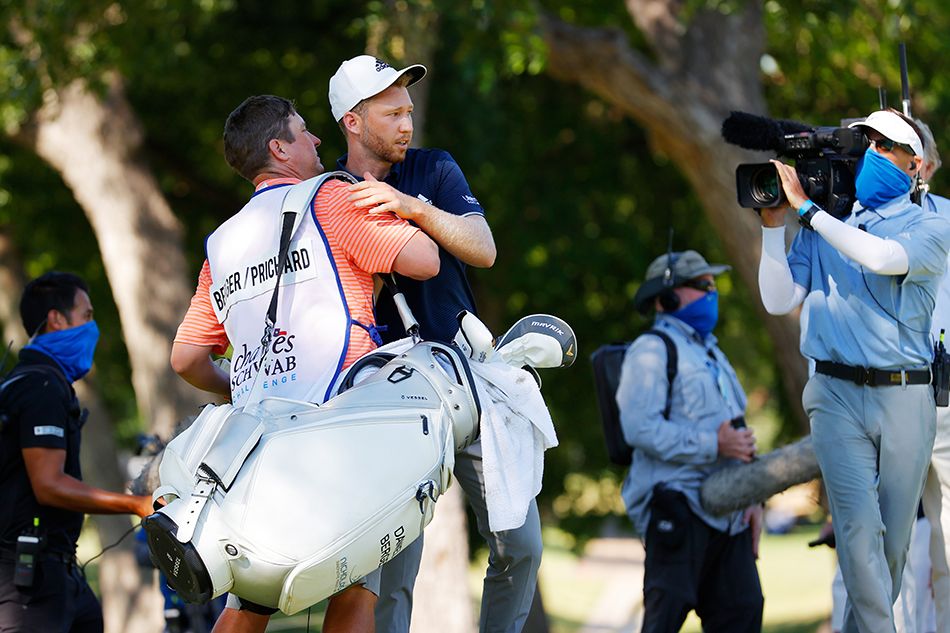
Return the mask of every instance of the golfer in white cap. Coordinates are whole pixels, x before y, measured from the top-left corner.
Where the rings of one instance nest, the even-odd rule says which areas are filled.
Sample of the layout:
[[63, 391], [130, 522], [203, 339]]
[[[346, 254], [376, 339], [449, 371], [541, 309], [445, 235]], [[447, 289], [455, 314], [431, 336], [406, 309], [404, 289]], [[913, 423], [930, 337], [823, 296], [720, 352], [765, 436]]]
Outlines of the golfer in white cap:
[[[354, 204], [370, 209], [392, 211], [418, 226], [440, 246], [440, 273], [423, 283], [399, 276], [398, 283], [420, 325], [422, 338], [450, 343], [458, 330], [457, 316], [462, 310], [477, 314], [474, 297], [466, 277], [466, 266], [491, 267], [496, 255], [494, 240], [481, 205], [471, 191], [460, 167], [449, 153], [439, 149], [409, 149], [413, 134], [412, 117], [413, 103], [406, 88], [423, 77], [426, 69], [417, 64], [398, 70], [373, 56], [363, 55], [343, 62], [330, 82], [329, 97], [332, 111], [346, 137], [348, 152], [336, 165], [364, 181], [351, 187]], [[491, 550], [483, 587], [480, 630], [517, 633], [524, 625], [534, 596], [542, 549], [540, 524], [536, 503], [532, 501], [522, 527], [501, 532], [489, 531], [480, 444], [476, 444], [457, 456], [454, 473], [476, 515], [479, 530]], [[412, 591], [421, 556], [421, 538], [381, 568], [380, 593], [376, 608], [376, 624], [378, 633], [408, 633], [412, 605]], [[376, 305], [377, 324], [389, 326], [383, 339], [405, 336], [390, 295], [384, 288]]]

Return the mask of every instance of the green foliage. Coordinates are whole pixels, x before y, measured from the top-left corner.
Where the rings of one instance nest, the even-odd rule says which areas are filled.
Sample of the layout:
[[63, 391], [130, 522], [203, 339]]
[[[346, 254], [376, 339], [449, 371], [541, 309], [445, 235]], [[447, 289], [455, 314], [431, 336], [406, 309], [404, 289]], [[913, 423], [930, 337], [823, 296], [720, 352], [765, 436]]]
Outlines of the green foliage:
[[[674, 228], [674, 248], [695, 248], [715, 262], [726, 256], [694, 193], [669, 159], [650, 151], [650, 138], [618, 110], [573, 85], [558, 83], [545, 74], [545, 51], [537, 30], [541, 12], [578, 25], [619, 29], [637, 50], [650, 53], [622, 2], [407, 0], [399, 6], [439, 12], [438, 32], [419, 34], [439, 41], [427, 81], [431, 89], [426, 134], [429, 144], [448, 149], [461, 164], [493, 227], [499, 254], [494, 269], [470, 272], [483, 317], [496, 334], [530, 312], [550, 312], [566, 318], [579, 334], [579, 359], [572, 369], [544, 372], [545, 390], [562, 444], [548, 454], [542, 510], [572, 528], [591, 530], [600, 515], [617, 510], [609, 502], [623, 473], [608, 466], [594, 401], [588, 355], [601, 343], [632, 338], [648, 322], [632, 310], [631, 300], [649, 262], [666, 250], [668, 230]], [[321, 140], [322, 163], [331, 169], [345, 145], [327, 106], [327, 81], [341, 60], [363, 52], [368, 34], [385, 16], [391, 2], [299, 2], [287, 0], [144, 0], [140, 2], [0, 0], [0, 120], [9, 131], [39, 105], [44, 89], [81, 77], [94, 84], [106, 72], [119, 72], [145, 132], [144, 155], [186, 229], [186, 254], [197, 273], [206, 234], [242, 205], [251, 189], [223, 162], [220, 139], [224, 118], [250, 94], [271, 93], [291, 97]], [[768, 56], [759, 61], [772, 114], [827, 125], [876, 108], [878, 83], [886, 83], [892, 106], [898, 103], [897, 40], [907, 40], [915, 112], [931, 122], [939, 142], [950, 147], [942, 122], [950, 112], [950, 86], [939, 70], [950, 13], [942, 2], [765, 0], [763, 14], [768, 33]], [[92, 232], [76, 203], [56, 175], [17, 146], [0, 142], [0, 223], [13, 234], [30, 275], [52, 267], [76, 270], [90, 278], [103, 335], [97, 366], [109, 403], [122, 419], [135, 422], [127, 358]], [[717, 334], [751, 395], [751, 420], [773, 419], [782, 437], [792, 434], [769, 340], [753, 309], [758, 299], [729, 274], [721, 280], [721, 321]], [[750, 0], [689, 0], [682, 18], [685, 25], [698, 10], [733, 11]], [[587, 486], [605, 491], [598, 500], [589, 498]]]
[[122, 431], [118, 440], [128, 445], [140, 427], [132, 388], [129, 380], [130, 370], [123, 334], [109, 284], [97, 249], [94, 235], [82, 211], [60, 179], [35, 156], [23, 149], [0, 139], [0, 224], [16, 246], [26, 275], [31, 279], [50, 270], [67, 270], [81, 275], [89, 284], [96, 320], [102, 333], [97, 347], [95, 381]]
[[[901, 88], [898, 43], [906, 43], [913, 114], [931, 124], [939, 147], [950, 147], [950, 130], [941, 124], [950, 113], [947, 97], [950, 92], [950, 84], [936, 63], [948, 48], [944, 34], [950, 25], [950, 14], [945, 3], [934, 0], [910, 2], [898, 0], [851, 0], [833, 3], [819, 1], [785, 2], [766, 0], [764, 16], [769, 35], [768, 54], [774, 62], [768, 61], [763, 73], [769, 103], [775, 116], [802, 120], [817, 125], [837, 125], [841, 118], [864, 116], [879, 106], [878, 87], [886, 88], [888, 106], [901, 109]], [[938, 172], [934, 182], [936, 191], [946, 190], [947, 176]]]
[[[568, 511], [549, 505], [566, 488], [569, 473], [581, 473], [591, 481], [618, 480], [621, 471], [609, 467], [594, 398], [589, 355], [599, 344], [630, 339], [649, 322], [632, 309], [632, 298], [650, 261], [666, 251], [668, 230], [673, 227], [675, 249], [696, 248], [711, 260], [725, 261], [724, 253], [696, 198], [672, 162], [649, 152], [645, 133], [605, 102], [544, 76], [497, 77], [487, 87], [479, 73], [469, 71], [470, 65], [504, 61], [504, 50], [481, 50], [476, 59], [465, 49], [452, 78], [432, 83], [427, 137], [433, 145], [449, 148], [461, 165], [490, 219], [499, 253], [493, 270], [471, 271], [482, 316], [494, 332], [502, 332], [518, 317], [535, 312], [551, 312], [571, 322], [579, 339], [579, 357], [572, 369], [543, 372], [544, 391], [558, 430], [561, 446], [547, 453], [542, 505], [573, 529], [590, 529], [601, 516], [616, 509], [607, 498], [594, 502], [572, 500]], [[778, 388], [767, 336], [756, 323], [749, 292], [727, 277], [722, 283], [722, 322], [717, 331], [749, 388], [772, 392]], [[443, 20], [444, 59], [453, 55], [452, 48], [469, 22]], [[438, 111], [456, 113], [451, 117], [437, 116]]]

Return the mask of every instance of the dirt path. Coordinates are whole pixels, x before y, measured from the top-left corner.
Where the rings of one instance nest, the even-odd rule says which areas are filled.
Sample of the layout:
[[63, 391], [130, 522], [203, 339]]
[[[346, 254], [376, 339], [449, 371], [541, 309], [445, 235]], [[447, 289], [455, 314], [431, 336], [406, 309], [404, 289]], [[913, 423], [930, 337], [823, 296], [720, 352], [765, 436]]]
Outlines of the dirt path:
[[642, 606], [642, 589], [644, 550], [638, 538], [595, 538], [588, 543], [577, 570], [578, 574], [587, 574], [607, 579], [606, 588], [592, 609], [579, 633], [636, 633], [640, 630]]

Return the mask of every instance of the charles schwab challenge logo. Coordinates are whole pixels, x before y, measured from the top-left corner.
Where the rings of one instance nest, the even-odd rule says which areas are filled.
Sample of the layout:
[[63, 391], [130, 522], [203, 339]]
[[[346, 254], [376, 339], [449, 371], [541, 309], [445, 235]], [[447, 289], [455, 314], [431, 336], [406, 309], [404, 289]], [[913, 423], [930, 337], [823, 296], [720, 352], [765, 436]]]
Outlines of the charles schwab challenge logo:
[[384, 61], [377, 58], [375, 61], [375, 68], [376, 72], [380, 72], [385, 69], [392, 67]]
[[262, 360], [262, 349], [259, 345], [249, 349], [246, 343], [242, 343], [240, 350], [235, 350], [232, 360], [230, 380], [233, 400], [251, 389], [254, 377], [263, 369], [265, 377], [263, 389], [274, 388], [297, 380], [297, 359], [294, 352], [296, 334], [290, 334], [285, 330], [279, 330], [271, 342], [266, 359]]

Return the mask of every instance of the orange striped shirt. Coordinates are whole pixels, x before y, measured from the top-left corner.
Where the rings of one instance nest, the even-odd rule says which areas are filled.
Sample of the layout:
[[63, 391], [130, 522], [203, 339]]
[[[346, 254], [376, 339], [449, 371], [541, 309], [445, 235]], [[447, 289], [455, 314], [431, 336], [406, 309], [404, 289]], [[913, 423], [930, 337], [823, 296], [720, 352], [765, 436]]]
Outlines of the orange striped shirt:
[[[338, 180], [330, 180], [322, 186], [314, 202], [314, 216], [326, 236], [341, 283], [351, 319], [366, 325], [374, 324], [373, 305], [373, 273], [390, 273], [400, 251], [419, 230], [392, 213], [373, 214], [355, 207], [347, 200], [349, 193], [347, 184]], [[213, 354], [224, 354], [230, 344], [223, 325], [218, 322], [211, 303], [210, 292], [212, 281], [209, 262], [205, 260], [199, 274], [197, 288], [187, 312], [176, 333], [175, 342], [210, 347]], [[376, 347], [364, 329], [354, 325], [351, 329], [349, 346], [343, 367], [348, 366], [358, 358]], [[283, 184], [296, 184], [296, 179], [274, 179], [262, 182], [257, 189]]]

